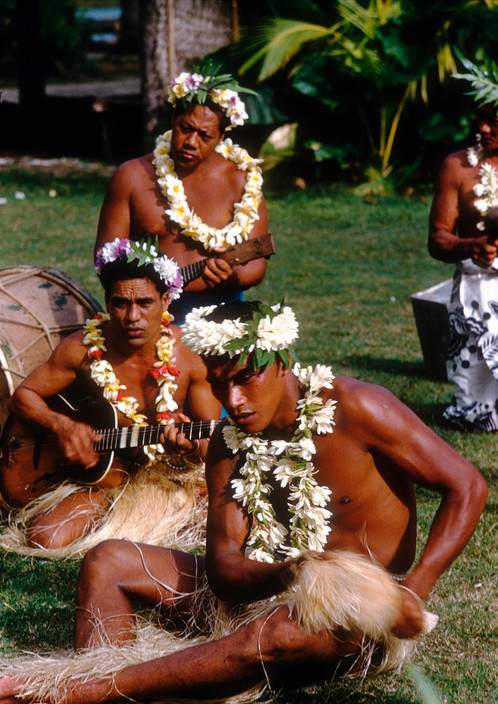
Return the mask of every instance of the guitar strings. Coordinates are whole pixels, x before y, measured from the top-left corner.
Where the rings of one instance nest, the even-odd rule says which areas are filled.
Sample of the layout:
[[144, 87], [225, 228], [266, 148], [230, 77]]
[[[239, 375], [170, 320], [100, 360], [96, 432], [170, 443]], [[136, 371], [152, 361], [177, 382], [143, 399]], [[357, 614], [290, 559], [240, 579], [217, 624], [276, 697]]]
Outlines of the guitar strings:
[[[174, 424], [180, 432], [184, 432], [186, 428], [189, 439], [199, 439], [203, 437], [209, 437], [213, 429], [221, 421], [217, 420], [202, 420], [198, 421], [185, 422]], [[56, 438], [49, 438], [42, 441], [38, 438], [19, 438], [13, 437], [4, 446], [5, 451], [21, 449], [39, 446], [40, 444], [49, 446], [58, 444]], [[115, 445], [118, 439], [124, 431], [134, 426], [125, 426], [117, 428], [95, 429], [96, 434], [103, 436], [94, 443], [96, 449], [101, 447], [102, 443]], [[164, 426], [154, 426], [140, 426], [138, 432], [138, 437], [144, 439], [149, 432], [149, 438], [148, 442], [139, 442], [138, 445], [142, 445], [152, 444], [152, 440], [153, 434], [159, 434], [164, 428]], [[111, 447], [102, 447], [102, 452], [113, 448]]]

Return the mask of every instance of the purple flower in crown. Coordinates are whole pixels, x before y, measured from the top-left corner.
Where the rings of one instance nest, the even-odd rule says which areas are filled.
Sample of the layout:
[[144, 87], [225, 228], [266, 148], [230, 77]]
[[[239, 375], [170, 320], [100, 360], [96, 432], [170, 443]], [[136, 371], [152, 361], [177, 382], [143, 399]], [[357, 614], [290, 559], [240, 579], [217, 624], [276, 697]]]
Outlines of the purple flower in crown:
[[205, 78], [199, 74], [195, 73], [190, 75], [189, 75], [185, 82], [186, 86], [191, 90], [195, 90], [199, 88], [202, 84]]
[[126, 239], [115, 238], [114, 241], [105, 243], [101, 249], [97, 252], [95, 262], [95, 271], [99, 276], [104, 265], [119, 259], [127, 259], [132, 251], [129, 239], [125, 238]]

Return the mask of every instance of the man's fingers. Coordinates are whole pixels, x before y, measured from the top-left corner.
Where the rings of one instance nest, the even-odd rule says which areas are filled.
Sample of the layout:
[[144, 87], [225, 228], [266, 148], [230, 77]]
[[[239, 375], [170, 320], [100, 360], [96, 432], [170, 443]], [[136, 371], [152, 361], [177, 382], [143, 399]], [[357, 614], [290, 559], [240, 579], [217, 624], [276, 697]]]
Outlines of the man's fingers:
[[228, 263], [223, 260], [214, 258], [210, 258], [203, 272], [203, 278], [208, 285], [216, 285], [229, 278], [232, 273], [232, 269]]

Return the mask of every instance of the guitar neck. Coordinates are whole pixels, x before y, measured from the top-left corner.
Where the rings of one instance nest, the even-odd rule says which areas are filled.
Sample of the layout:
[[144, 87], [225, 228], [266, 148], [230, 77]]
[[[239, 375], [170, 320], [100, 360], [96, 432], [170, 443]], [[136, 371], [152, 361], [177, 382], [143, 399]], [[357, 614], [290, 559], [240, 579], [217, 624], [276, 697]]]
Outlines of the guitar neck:
[[185, 288], [191, 281], [201, 277], [207, 262], [207, 259], [203, 259], [181, 267], [180, 272], [183, 279], [183, 284]]
[[[212, 255], [225, 261], [231, 266], [240, 265], [261, 257], [267, 258], [275, 253], [275, 244], [273, 236], [269, 233], [252, 239], [246, 240], [232, 246], [221, 252], [216, 252]], [[185, 287], [192, 281], [202, 276], [205, 267], [208, 259], [203, 259], [181, 267], [180, 272], [183, 278]]]
[[[165, 428], [164, 424], [156, 426], [131, 426], [98, 430], [95, 431], [102, 437], [93, 444], [97, 452], [108, 452], [121, 449], [128, 449], [150, 445], [157, 444], [161, 435]], [[204, 421], [199, 421], [180, 423], [175, 424], [175, 427], [179, 429], [179, 432], [184, 433], [189, 440], [201, 439], [210, 437], [219, 420], [206, 420]]]

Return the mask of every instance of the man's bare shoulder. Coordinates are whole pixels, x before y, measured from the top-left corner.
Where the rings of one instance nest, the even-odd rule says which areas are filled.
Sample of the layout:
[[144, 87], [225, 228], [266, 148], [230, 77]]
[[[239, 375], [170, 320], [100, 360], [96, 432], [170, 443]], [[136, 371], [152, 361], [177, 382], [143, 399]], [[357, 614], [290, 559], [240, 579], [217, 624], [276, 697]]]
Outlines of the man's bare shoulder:
[[218, 490], [226, 486], [229, 480], [232, 476], [239, 460], [239, 455], [232, 452], [227, 446], [224, 438], [223, 431], [224, 427], [230, 422], [226, 417], [218, 423], [210, 439], [206, 459], [206, 477], [208, 488]]
[[[83, 342], [83, 331], [76, 331], [63, 339], [54, 350], [48, 360], [32, 371], [22, 383], [20, 388], [37, 389], [41, 387], [49, 386], [56, 380], [62, 378], [71, 380], [78, 372], [86, 371], [90, 366], [91, 361], [88, 357], [88, 348]], [[47, 395], [54, 395], [50, 393]]]
[[126, 184], [130, 186], [138, 182], [139, 183], [146, 179], [154, 179], [153, 155], [151, 153], [146, 155], [126, 161], [119, 165], [114, 173], [111, 183], [116, 187], [118, 185], [122, 187]]
[[62, 340], [56, 348], [52, 356], [56, 361], [65, 362], [66, 366], [70, 366], [76, 369], [81, 369], [89, 367], [90, 363], [88, 356], [88, 347], [83, 343], [84, 333], [81, 329], [72, 333]]
[[178, 326], [172, 323], [169, 327], [174, 339], [174, 354], [177, 366], [181, 369], [182, 373], [189, 373], [191, 377], [194, 376], [206, 377], [206, 368], [200, 356], [196, 354], [185, 345], [184, 344], [182, 339], [183, 335], [182, 329]]
[[440, 171], [440, 177], [449, 174], [457, 175], [459, 174], [463, 175], [473, 168], [468, 160], [467, 150], [460, 150], [447, 155], [442, 163]]
[[203, 163], [199, 169], [199, 173], [204, 172], [208, 173], [211, 179], [216, 180], [223, 180], [223, 182], [236, 186], [242, 189], [245, 183], [247, 175], [246, 171], [237, 168], [236, 164], [229, 160], [214, 152], [210, 158]]
[[412, 412], [391, 392], [382, 386], [345, 376], [337, 376], [334, 380], [332, 389], [329, 396], [337, 402], [336, 421], [344, 424], [369, 425], [373, 420], [382, 422], [382, 418], [386, 420], [392, 415], [406, 412], [412, 416]]

